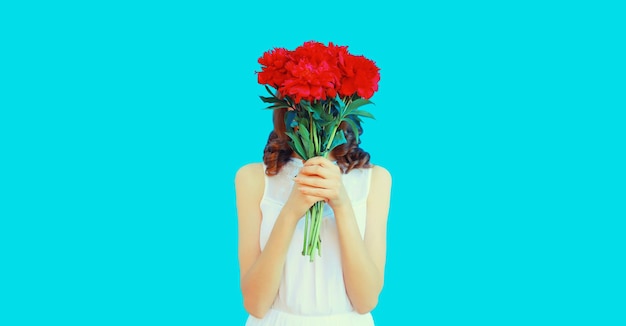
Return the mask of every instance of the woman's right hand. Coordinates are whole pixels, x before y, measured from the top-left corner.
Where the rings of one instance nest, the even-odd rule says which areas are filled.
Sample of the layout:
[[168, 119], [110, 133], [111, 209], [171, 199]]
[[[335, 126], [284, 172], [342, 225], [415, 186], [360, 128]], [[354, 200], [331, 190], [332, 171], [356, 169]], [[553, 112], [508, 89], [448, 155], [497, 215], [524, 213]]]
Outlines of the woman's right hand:
[[288, 210], [290, 216], [293, 216], [298, 222], [306, 213], [316, 202], [325, 200], [324, 198], [315, 196], [309, 195], [304, 194], [299, 183], [295, 182], [290, 194], [283, 208]]

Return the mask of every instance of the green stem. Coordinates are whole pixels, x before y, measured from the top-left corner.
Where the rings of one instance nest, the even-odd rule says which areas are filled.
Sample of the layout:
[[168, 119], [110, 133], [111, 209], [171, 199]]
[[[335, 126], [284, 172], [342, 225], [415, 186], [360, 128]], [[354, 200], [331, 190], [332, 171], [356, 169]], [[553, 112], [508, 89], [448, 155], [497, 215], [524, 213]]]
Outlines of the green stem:
[[307, 250], [306, 254], [310, 256], [312, 249], [313, 243], [313, 239], [315, 232], [315, 223], [316, 207], [315, 205], [311, 207], [311, 223], [309, 226], [309, 234], [307, 244]]
[[309, 241], [310, 245], [308, 253], [310, 257], [310, 261], [313, 261], [313, 257], [315, 256], [315, 248], [320, 252], [319, 248], [320, 240], [319, 235], [320, 237], [321, 221], [322, 221], [323, 209], [322, 203], [321, 201], [314, 204], [313, 217], [312, 216], [313, 234]]
[[[327, 142], [327, 146], [324, 152], [328, 152], [328, 151], [332, 145], [336, 132], [344, 118], [344, 113], [346, 113], [342, 110], [339, 114], [339, 119], [334, 127], [332, 132], [328, 144]], [[345, 100], [343, 99], [342, 100], [345, 104]], [[324, 157], [327, 157], [327, 155], [324, 155]], [[348, 104], [347, 104], [346, 107], [350, 105]], [[351, 102], [351, 101], [352, 100], [348, 101]]]
[[311, 131], [310, 133], [313, 139], [314, 149], [314, 154], [317, 156], [320, 150], [320, 141], [317, 128], [317, 125], [315, 124], [311, 114], [310, 115], [310, 127]]
[[307, 211], [305, 216], [304, 235], [304, 239], [303, 244], [302, 255], [304, 255], [306, 254], [307, 246], [307, 233], [309, 225], [309, 222], [311, 214], [310, 210], [308, 211]]
[[320, 255], [320, 246], [321, 240], [320, 236], [321, 228], [321, 223], [323, 219], [323, 202], [319, 202], [317, 203], [318, 207], [318, 215], [316, 224], [317, 224], [315, 237], [314, 239], [315, 243], [315, 247]]
[[314, 246], [315, 241], [315, 237], [317, 222], [316, 224], [317, 210], [318, 206], [315, 204], [310, 208], [311, 214], [311, 223], [309, 226], [309, 235], [307, 243], [307, 255], [309, 255], [310, 256]]
[[338, 128], [341, 121], [339, 121], [334, 127], [332, 132], [328, 143], [324, 152], [324, 157], [327, 157], [328, 153], [327, 153], [331, 146]]
[[317, 152], [317, 146], [318, 148], [317, 142], [316, 129], [312, 114], [310, 112], [308, 113], [309, 117], [309, 128], [310, 142], [313, 144], [314, 148], [314, 156]]
[[321, 255], [321, 238], [318, 238], [317, 246], [318, 252], [318, 254], [321, 258], [322, 253]]

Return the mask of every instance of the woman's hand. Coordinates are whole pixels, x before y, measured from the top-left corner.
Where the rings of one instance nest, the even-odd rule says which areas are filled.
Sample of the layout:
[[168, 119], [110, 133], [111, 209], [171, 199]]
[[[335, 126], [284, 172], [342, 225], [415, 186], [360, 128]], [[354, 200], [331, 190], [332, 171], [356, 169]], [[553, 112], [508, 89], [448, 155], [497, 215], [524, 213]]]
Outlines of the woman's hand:
[[342, 182], [342, 173], [339, 167], [328, 159], [319, 156], [310, 159], [305, 162], [303, 167], [294, 180], [296, 182], [294, 188], [299, 190], [301, 194], [310, 198], [317, 198], [326, 201], [334, 210], [349, 202], [349, 198], [345, 188]]
[[288, 211], [290, 216], [296, 219], [296, 221], [300, 220], [313, 205], [317, 202], [327, 200], [323, 197], [320, 197], [313, 194], [310, 194], [305, 191], [303, 191], [302, 186], [297, 182], [298, 178], [301, 174], [301, 172], [294, 179], [294, 185], [284, 207]]

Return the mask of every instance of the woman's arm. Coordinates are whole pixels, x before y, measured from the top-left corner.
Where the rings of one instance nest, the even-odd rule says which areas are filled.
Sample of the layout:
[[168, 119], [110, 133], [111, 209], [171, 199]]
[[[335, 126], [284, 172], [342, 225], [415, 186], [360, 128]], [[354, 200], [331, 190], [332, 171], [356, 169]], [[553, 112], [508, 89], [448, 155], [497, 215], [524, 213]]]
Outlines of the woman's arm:
[[260, 231], [262, 216], [260, 204], [263, 195], [265, 174], [262, 164], [249, 164], [239, 169], [235, 178], [236, 197], [238, 217], [238, 250], [240, 270], [240, 284], [246, 311], [257, 318], [262, 318], [272, 305], [277, 294], [289, 245], [298, 221], [312, 204], [322, 199], [314, 196], [304, 196], [298, 191], [293, 191], [278, 216], [263, 251], [260, 248]]
[[356, 311], [360, 313], [367, 313], [376, 307], [384, 281], [384, 272], [386, 257], [386, 227], [390, 201], [391, 183], [391, 176], [387, 170], [379, 166], [374, 166], [371, 171], [372, 177], [367, 204], [366, 231], [362, 240], [349, 197], [341, 181], [341, 175], [339, 168], [326, 159], [320, 158], [314, 158], [307, 161], [296, 181], [300, 183], [302, 191], [307, 194], [319, 196], [325, 198], [334, 211], [339, 234], [339, 240], [344, 278], [347, 293]]
[[288, 246], [295, 227], [288, 223], [289, 219], [279, 217], [262, 254], [259, 241], [262, 216], [260, 208], [260, 203], [264, 189], [264, 173], [262, 164], [250, 164], [240, 168], [235, 177], [236, 202], [238, 217], [238, 251], [240, 270], [240, 283], [244, 307], [249, 314], [261, 319], [273, 302], [278, 289]]
[[334, 209], [339, 235], [344, 279], [347, 293], [356, 311], [360, 313], [365, 313], [374, 309], [378, 302], [378, 297], [383, 288], [386, 257], [386, 238], [387, 220], [390, 200], [391, 176], [387, 170], [379, 166], [374, 166], [371, 171], [372, 175], [370, 190], [367, 203], [366, 227], [364, 239], [361, 237], [351, 204], [341, 206]]

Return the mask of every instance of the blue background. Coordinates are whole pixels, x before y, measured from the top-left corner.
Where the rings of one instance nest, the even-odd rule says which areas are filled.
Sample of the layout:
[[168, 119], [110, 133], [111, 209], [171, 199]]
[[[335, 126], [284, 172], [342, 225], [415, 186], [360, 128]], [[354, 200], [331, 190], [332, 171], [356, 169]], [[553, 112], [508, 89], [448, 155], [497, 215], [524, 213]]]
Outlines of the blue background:
[[238, 282], [234, 173], [243, 164], [260, 161], [272, 117], [258, 97], [265, 92], [256, 80], [257, 58], [272, 47], [294, 48], [309, 39], [349, 46], [351, 53], [367, 55], [381, 67], [380, 89], [369, 108], [377, 120], [366, 120], [362, 146], [371, 154], [373, 162], [386, 167], [394, 177], [390, 214], [386, 283], [374, 315], [378, 325], [626, 325], [625, 248], [625, 128], [624, 9], [615, 1], [493, 1], [416, 3], [387, 1], [247, 2], [130, 1], [40, 2], [0, 5], [0, 178], [0, 325], [243, 325], [245, 318]]

